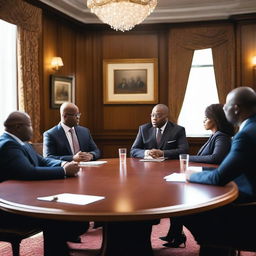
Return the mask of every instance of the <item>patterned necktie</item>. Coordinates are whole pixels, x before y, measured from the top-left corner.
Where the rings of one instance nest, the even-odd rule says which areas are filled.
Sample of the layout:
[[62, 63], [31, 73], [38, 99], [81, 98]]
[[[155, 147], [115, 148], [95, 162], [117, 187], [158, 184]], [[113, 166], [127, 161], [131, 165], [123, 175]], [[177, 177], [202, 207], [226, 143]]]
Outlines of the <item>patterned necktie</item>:
[[161, 130], [160, 128], [157, 128], [156, 139], [158, 148], [160, 145], [162, 135]]
[[80, 148], [79, 143], [77, 137], [75, 133], [75, 130], [74, 129], [70, 129], [69, 131], [71, 135], [73, 147], [74, 153], [75, 154], [80, 151]]

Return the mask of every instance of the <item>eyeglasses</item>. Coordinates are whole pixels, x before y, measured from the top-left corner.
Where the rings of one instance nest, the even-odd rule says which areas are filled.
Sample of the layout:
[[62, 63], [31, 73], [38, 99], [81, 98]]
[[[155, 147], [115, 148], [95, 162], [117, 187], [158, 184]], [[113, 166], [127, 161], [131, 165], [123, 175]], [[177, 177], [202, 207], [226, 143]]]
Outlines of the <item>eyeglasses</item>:
[[73, 117], [80, 118], [81, 114], [81, 113], [74, 114], [70, 114], [66, 113], [67, 116], [72, 116]]
[[157, 119], [162, 117], [162, 115], [160, 114], [150, 114], [150, 117], [153, 118], [157, 118]]

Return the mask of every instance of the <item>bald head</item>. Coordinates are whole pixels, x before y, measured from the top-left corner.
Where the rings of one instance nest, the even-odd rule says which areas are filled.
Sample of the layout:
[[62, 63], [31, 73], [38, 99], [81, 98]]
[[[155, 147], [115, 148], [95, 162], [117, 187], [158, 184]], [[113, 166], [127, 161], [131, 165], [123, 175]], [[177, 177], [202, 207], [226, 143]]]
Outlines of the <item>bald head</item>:
[[151, 122], [153, 127], [156, 127], [161, 128], [168, 120], [169, 109], [166, 105], [162, 104], [158, 104], [152, 109], [151, 116]]
[[66, 102], [62, 104], [60, 108], [61, 122], [70, 127], [72, 127], [78, 125], [80, 117], [79, 109], [75, 104], [68, 102]]
[[5, 122], [4, 121], [5, 130], [16, 136], [23, 141], [27, 141], [31, 140], [33, 133], [30, 116], [27, 113], [19, 111], [15, 111], [11, 113], [10, 113]]
[[227, 119], [234, 124], [239, 125], [245, 120], [256, 113], [256, 94], [254, 90], [252, 88], [248, 87], [238, 87], [230, 92], [227, 96], [226, 103], [224, 107], [224, 109]]

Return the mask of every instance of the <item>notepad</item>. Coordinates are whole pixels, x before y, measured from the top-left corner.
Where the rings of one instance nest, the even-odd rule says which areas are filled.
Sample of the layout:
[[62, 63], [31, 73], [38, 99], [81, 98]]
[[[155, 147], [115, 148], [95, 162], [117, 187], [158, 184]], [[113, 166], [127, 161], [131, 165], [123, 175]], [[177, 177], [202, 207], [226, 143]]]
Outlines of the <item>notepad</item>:
[[85, 195], [80, 194], [62, 193], [63, 194], [58, 194], [50, 196], [42, 197], [37, 197], [38, 200], [48, 201], [62, 203], [66, 203], [80, 205], [84, 205], [92, 203], [105, 198], [104, 196]]
[[97, 166], [107, 163], [107, 161], [90, 161], [86, 162], [79, 162], [79, 166], [83, 167], [86, 166]]

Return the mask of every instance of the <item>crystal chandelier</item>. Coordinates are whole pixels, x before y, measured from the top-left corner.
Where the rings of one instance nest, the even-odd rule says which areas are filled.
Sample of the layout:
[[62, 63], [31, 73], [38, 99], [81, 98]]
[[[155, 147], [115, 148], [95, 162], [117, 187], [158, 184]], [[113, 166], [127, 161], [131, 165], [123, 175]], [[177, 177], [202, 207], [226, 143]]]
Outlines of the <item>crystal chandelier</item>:
[[132, 29], [136, 25], [142, 22], [147, 16], [151, 14], [157, 4], [157, 0], [87, 0], [87, 4], [88, 8], [90, 8], [92, 13], [96, 14], [102, 22], [110, 25], [112, 29], [123, 31], [127, 31]]

